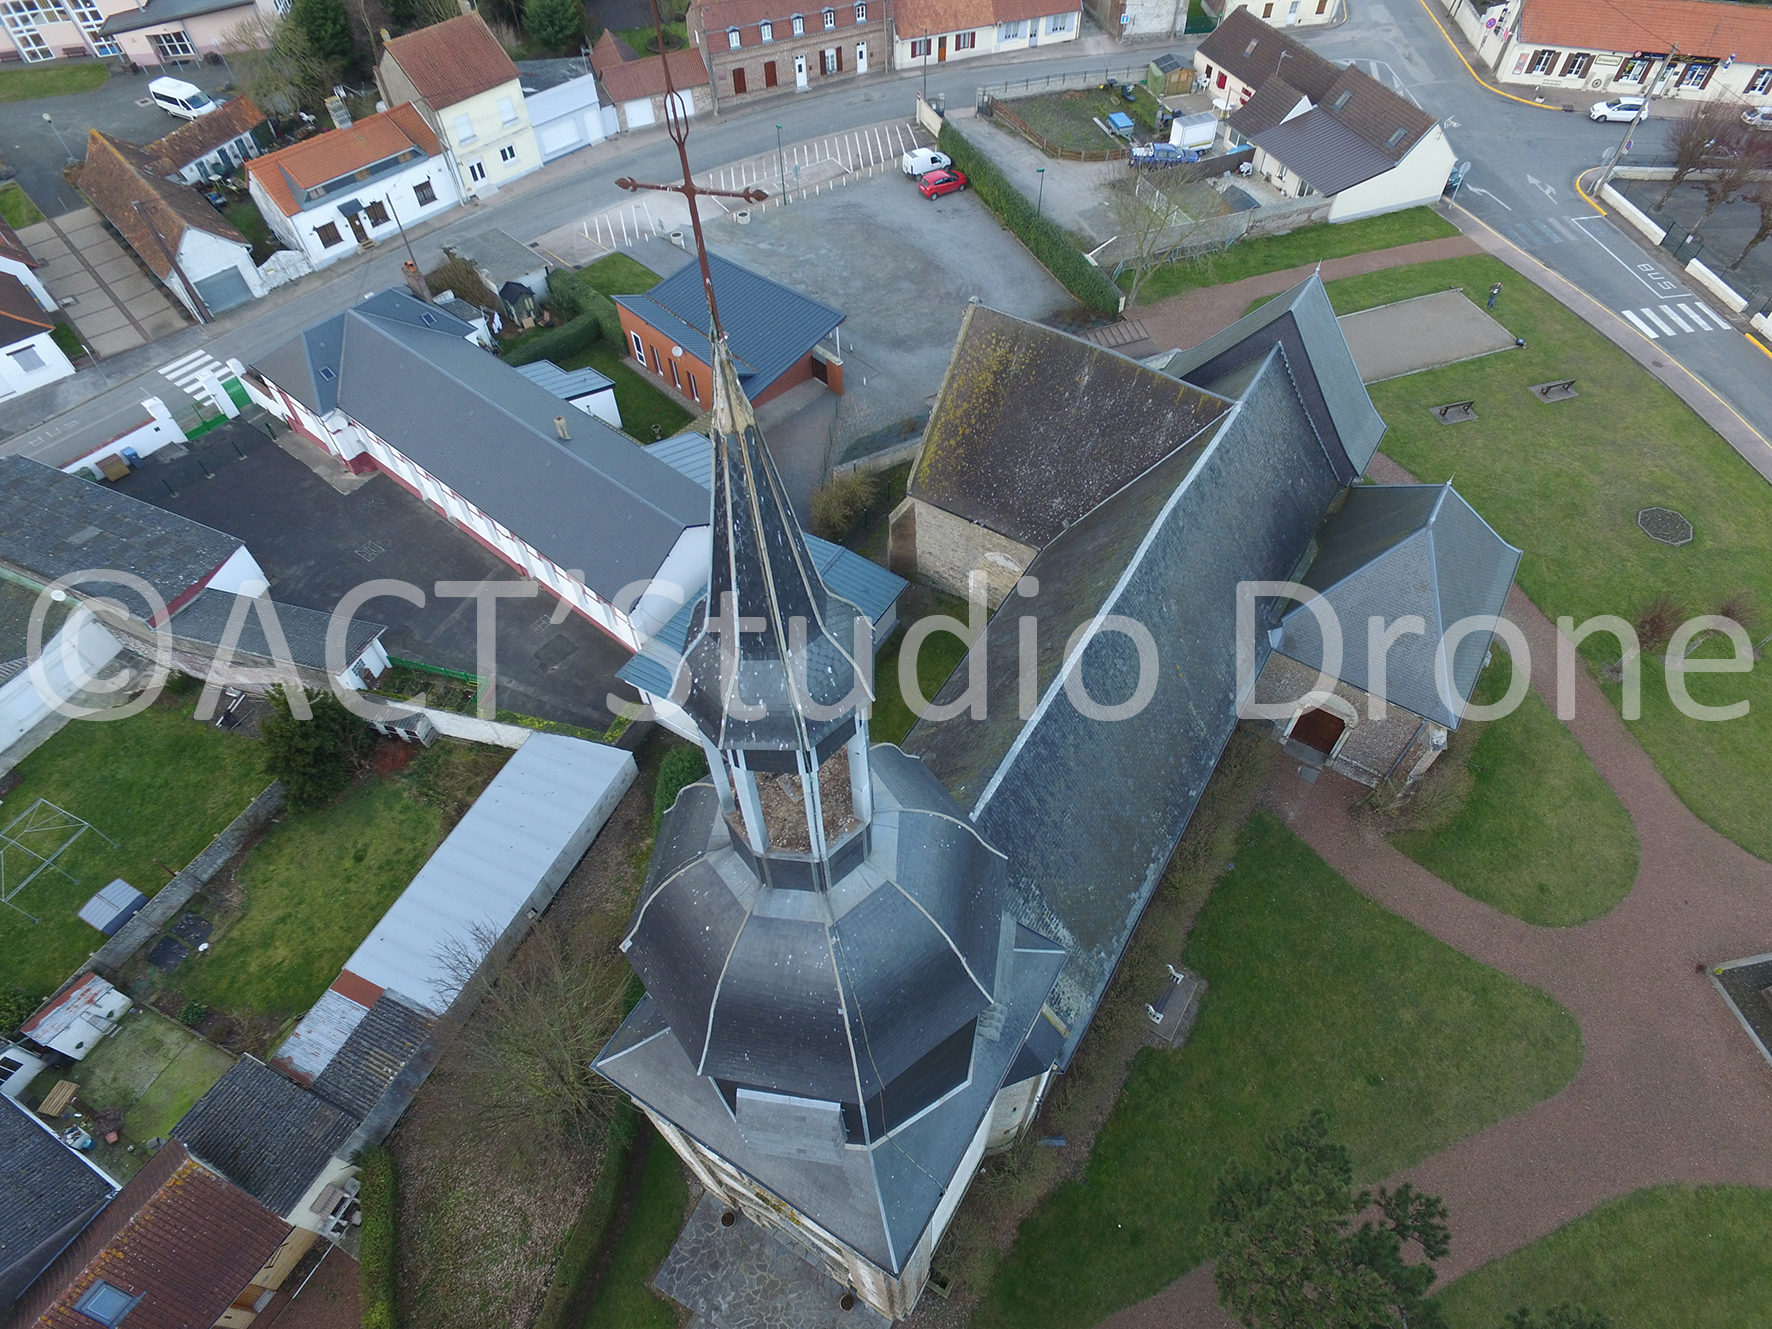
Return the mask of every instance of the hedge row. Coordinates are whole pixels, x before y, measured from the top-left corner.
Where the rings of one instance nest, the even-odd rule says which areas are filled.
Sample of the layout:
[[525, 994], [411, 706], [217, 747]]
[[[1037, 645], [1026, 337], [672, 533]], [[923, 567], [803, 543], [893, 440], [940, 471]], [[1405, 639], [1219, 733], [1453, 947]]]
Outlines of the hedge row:
[[542, 1307], [532, 1329], [581, 1329], [585, 1307], [579, 1304], [584, 1283], [604, 1245], [616, 1212], [638, 1126], [638, 1113], [624, 1098], [619, 1102], [609, 1128], [610, 1144], [592, 1188], [562, 1245]]
[[1102, 314], [1118, 313], [1122, 295], [1103, 271], [1084, 256], [1061, 226], [1048, 217], [1036, 214], [1035, 206], [1009, 182], [993, 162], [951, 124], [944, 121], [938, 140], [940, 148], [965, 175], [981, 200], [996, 213], [1044, 267], [1083, 304]]
[[621, 345], [623, 336], [616, 306], [610, 298], [581, 281], [576, 273], [566, 269], [557, 269], [549, 273], [549, 306], [560, 325], [551, 331], [527, 340], [506, 355], [507, 363], [519, 365], [545, 359], [559, 363], [580, 354], [603, 339]]
[[362, 1215], [360, 1252], [360, 1297], [363, 1329], [397, 1329], [395, 1216], [397, 1197], [395, 1168], [392, 1155], [384, 1148], [372, 1147], [361, 1156], [359, 1176]]

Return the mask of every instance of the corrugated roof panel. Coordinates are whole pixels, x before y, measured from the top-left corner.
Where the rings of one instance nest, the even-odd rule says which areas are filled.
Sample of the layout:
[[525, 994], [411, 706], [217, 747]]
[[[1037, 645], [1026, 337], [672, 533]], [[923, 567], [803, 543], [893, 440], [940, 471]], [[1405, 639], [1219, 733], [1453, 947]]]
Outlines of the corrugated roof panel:
[[324, 1070], [368, 1012], [368, 1008], [329, 988], [280, 1047], [271, 1064], [306, 1086]]
[[614, 381], [591, 367], [568, 371], [547, 360], [539, 360], [516, 366], [518, 372], [547, 391], [568, 402], [613, 387]]

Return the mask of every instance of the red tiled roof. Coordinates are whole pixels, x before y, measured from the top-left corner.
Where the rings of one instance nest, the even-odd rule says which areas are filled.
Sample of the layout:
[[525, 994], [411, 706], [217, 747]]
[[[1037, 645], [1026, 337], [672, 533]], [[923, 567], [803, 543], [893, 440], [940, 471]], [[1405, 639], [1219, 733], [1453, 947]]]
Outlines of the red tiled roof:
[[436, 157], [441, 150], [437, 139], [415, 106], [405, 102], [390, 110], [358, 120], [349, 129], [336, 129], [247, 162], [248, 175], [259, 182], [285, 216], [298, 215], [303, 210], [295, 192], [364, 169], [415, 146], [428, 157]]
[[9, 258], [35, 268], [39, 265], [14, 229], [0, 218], [0, 257]]
[[92, 1329], [92, 1321], [72, 1308], [89, 1286], [99, 1279], [143, 1300], [127, 1314], [128, 1329], [177, 1329], [213, 1325], [286, 1239], [292, 1229], [236, 1187], [192, 1159], [181, 1144], [173, 1140], [158, 1153], [14, 1307], [12, 1325], [37, 1329]]
[[164, 280], [175, 280], [165, 249], [176, 254], [186, 228], [193, 227], [246, 246], [246, 238], [188, 185], [165, 181], [157, 171], [155, 162], [140, 148], [91, 130], [85, 165], [79, 178], [79, 188], [100, 212], [119, 230], [148, 267]]
[[1518, 23], [1522, 44], [1565, 46], [1587, 51], [1633, 53], [1640, 51], [1666, 53], [1675, 45], [1682, 56], [1735, 57], [1737, 61], [1772, 65], [1772, 7], [1758, 4], [1723, 3], [1718, 0], [1630, 0], [1626, 3], [1595, 3], [1591, 0], [1526, 0]]
[[0, 346], [8, 346], [50, 330], [52, 324], [48, 316], [43, 312], [34, 295], [17, 277], [10, 273], [0, 273]]
[[471, 97], [518, 78], [516, 66], [477, 13], [469, 13], [388, 41], [383, 58], [392, 58], [437, 114]]
[[613, 35], [606, 29], [592, 50], [591, 64], [613, 101], [619, 103], [663, 94], [665, 90], [665, 61], [669, 60], [669, 70], [673, 86], [680, 91], [709, 84], [708, 72], [699, 51], [689, 48], [671, 52], [665, 57], [647, 56], [625, 61]]
[[[701, 9], [706, 31], [716, 37], [730, 28], [750, 29], [765, 21], [774, 23], [776, 40], [785, 40], [791, 32], [790, 24], [793, 16], [797, 14], [804, 16], [809, 34], [822, 31], [822, 13], [825, 8], [833, 8], [837, 30], [858, 26], [855, 19], [855, 0], [797, 0], [762, 0], [702, 0]], [[877, 23], [885, 17], [885, 0], [871, 0], [868, 23]], [[744, 36], [747, 47], [755, 42], [755, 36], [747, 31]]]
[[220, 106], [217, 110], [197, 118], [148, 145], [145, 150], [152, 157], [157, 158], [163, 174], [175, 174], [188, 164], [209, 154], [224, 144], [245, 133], [266, 119], [265, 114], [247, 96], [238, 96]]
[[925, 33], [940, 34], [988, 27], [1003, 23], [1027, 20], [1065, 12], [1080, 13], [1080, 6], [1065, 0], [901, 0], [895, 7], [893, 22], [898, 39], [907, 40]]

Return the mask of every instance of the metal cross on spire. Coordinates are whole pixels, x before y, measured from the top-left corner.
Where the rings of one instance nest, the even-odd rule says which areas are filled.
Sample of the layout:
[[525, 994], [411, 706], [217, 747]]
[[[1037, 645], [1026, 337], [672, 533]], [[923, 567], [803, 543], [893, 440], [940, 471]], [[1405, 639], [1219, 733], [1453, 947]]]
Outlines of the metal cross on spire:
[[736, 191], [699, 187], [694, 181], [686, 150], [688, 125], [671, 78], [665, 36], [657, 0], [650, 0], [665, 85], [665, 115], [668, 134], [677, 146], [683, 175], [682, 183], [664, 184], [637, 181], [631, 178], [617, 179], [616, 186], [627, 191], [654, 190], [681, 193], [687, 203], [712, 326], [712, 341], [717, 343], [723, 334], [716, 306], [715, 295], [697, 201], [698, 196], [733, 197], [752, 203], [763, 203], [769, 195], [756, 187]]

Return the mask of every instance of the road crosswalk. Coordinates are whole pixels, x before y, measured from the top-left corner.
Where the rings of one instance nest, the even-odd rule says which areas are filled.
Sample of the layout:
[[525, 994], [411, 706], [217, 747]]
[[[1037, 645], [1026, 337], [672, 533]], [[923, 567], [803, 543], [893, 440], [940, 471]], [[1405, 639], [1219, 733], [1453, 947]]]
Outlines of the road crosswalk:
[[208, 402], [213, 406], [219, 406], [201, 380], [204, 371], [212, 373], [217, 381], [227, 378], [231, 373], [227, 366], [204, 350], [197, 350], [177, 359], [162, 367], [159, 373], [192, 398]]
[[1526, 218], [1504, 224], [1499, 228], [1517, 244], [1529, 250], [1542, 249], [1561, 244], [1576, 237], [1578, 233], [1572, 223], [1561, 217]]
[[1733, 330], [1731, 325], [1704, 302], [1694, 297], [1674, 298], [1668, 303], [1621, 310], [1621, 314], [1639, 331], [1652, 340], [1686, 334]]

